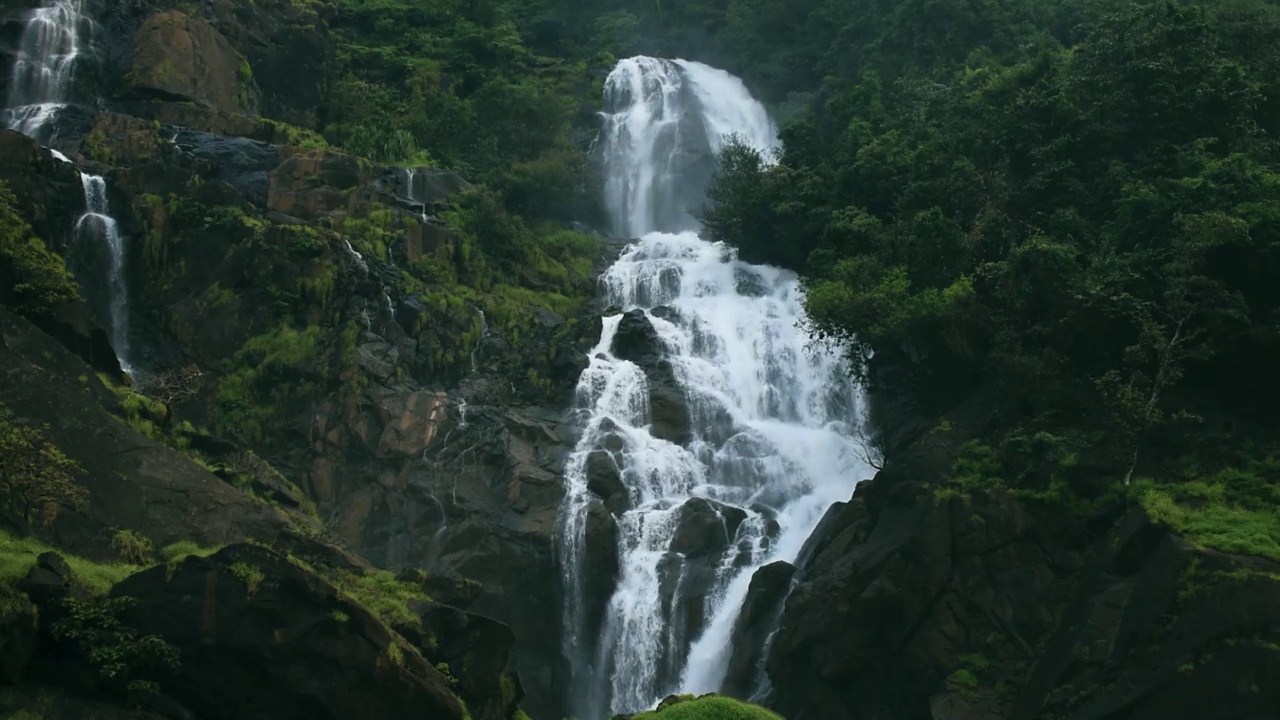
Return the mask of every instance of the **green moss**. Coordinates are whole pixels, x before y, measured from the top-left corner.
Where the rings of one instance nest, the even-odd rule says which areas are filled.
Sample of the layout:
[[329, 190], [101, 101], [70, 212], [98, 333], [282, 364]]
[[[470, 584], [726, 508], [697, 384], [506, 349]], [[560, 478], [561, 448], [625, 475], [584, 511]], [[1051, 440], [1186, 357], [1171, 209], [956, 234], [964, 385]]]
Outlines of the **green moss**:
[[20, 314], [31, 317], [47, 314], [58, 304], [81, 298], [80, 289], [61, 256], [47, 249], [42, 240], [33, 236], [30, 227], [16, 212], [17, 200], [4, 181], [0, 181], [0, 280], [0, 300]]
[[222, 545], [208, 548], [203, 547], [192, 541], [181, 541], [163, 547], [159, 553], [160, 560], [170, 566], [175, 565], [188, 557], [207, 557], [222, 549]]
[[668, 706], [661, 710], [642, 713], [634, 716], [632, 720], [783, 720], [781, 716], [763, 708], [726, 697], [716, 696], [705, 696], [701, 698], [685, 700]]
[[408, 607], [412, 602], [430, 600], [419, 584], [399, 580], [390, 571], [371, 571], [362, 575], [342, 573], [332, 579], [337, 587], [354, 602], [362, 605], [387, 625], [421, 626], [421, 619]]
[[261, 569], [247, 563], [239, 562], [232, 565], [227, 568], [233, 575], [244, 582], [250, 596], [255, 594], [266, 576]]
[[[142, 569], [139, 565], [100, 563], [58, 551], [73, 572], [75, 582], [91, 594], [104, 595], [119, 581]], [[25, 577], [30, 568], [34, 566], [39, 555], [53, 549], [31, 538], [18, 539], [0, 530], [0, 584], [12, 586]]]

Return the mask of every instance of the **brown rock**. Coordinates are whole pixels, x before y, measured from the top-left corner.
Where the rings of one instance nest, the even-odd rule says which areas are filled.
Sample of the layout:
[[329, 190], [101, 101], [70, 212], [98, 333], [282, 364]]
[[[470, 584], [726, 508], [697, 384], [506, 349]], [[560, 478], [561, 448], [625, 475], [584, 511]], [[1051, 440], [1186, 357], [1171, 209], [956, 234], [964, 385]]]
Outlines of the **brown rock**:
[[249, 65], [220, 32], [207, 22], [178, 11], [156, 13], [143, 22], [134, 36], [132, 65], [125, 79], [133, 94], [190, 101], [206, 107], [243, 114], [256, 114], [256, 107]]
[[358, 188], [367, 178], [371, 167], [352, 156], [337, 152], [317, 150], [304, 150], [285, 157], [279, 166], [269, 176], [268, 206], [270, 210], [308, 220], [337, 210], [355, 210], [359, 198]]
[[397, 455], [416, 458], [435, 440], [440, 424], [446, 419], [449, 405], [447, 394], [425, 391], [419, 391], [406, 396], [400, 395], [387, 397], [378, 408], [384, 427], [378, 446], [378, 454], [382, 457]]

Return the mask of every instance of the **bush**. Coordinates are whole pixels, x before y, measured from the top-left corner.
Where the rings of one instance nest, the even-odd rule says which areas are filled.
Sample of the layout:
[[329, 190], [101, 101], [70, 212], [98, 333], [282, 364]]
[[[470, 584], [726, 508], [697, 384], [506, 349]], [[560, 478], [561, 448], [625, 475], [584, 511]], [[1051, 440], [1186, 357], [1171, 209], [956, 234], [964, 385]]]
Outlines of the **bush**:
[[131, 530], [121, 530], [116, 533], [111, 544], [112, 549], [125, 562], [136, 565], [142, 565], [150, 559], [153, 551], [153, 546], [151, 540]]
[[31, 229], [15, 211], [17, 201], [5, 182], [0, 181], [0, 302], [10, 306], [18, 313], [27, 316], [38, 316], [49, 312], [57, 303], [80, 299], [79, 286], [68, 270], [62, 257], [48, 249], [40, 239], [30, 236]]

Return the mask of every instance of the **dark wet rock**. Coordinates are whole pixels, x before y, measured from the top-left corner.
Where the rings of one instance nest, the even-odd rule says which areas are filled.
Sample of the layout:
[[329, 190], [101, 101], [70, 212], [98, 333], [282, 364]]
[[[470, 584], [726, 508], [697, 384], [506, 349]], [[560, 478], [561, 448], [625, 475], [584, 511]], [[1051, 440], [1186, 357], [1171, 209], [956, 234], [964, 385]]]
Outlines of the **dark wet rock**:
[[[926, 487], [933, 451], [923, 446], [858, 488], [851, 502], [834, 507], [801, 553], [797, 584], [787, 601], [766, 663], [772, 690], [770, 704], [791, 720], [867, 720], [1001, 718], [1006, 720], [1136, 718], [1180, 720], [1215, 716], [1228, 698], [1238, 717], [1265, 714], [1280, 701], [1273, 684], [1280, 669], [1280, 655], [1232, 638], [1275, 637], [1274, 624], [1280, 617], [1280, 582], [1273, 580], [1276, 563], [1193, 548], [1137, 511], [1114, 516], [1110, 530], [1089, 526], [1060, 509], [1031, 506], [1000, 492], [938, 502]], [[1226, 680], [1229, 673], [1248, 679], [1248, 685]], [[1195, 577], [1217, 578], [1200, 584]]]
[[747, 514], [742, 509], [702, 498], [691, 498], [681, 507], [678, 520], [679, 528], [672, 539], [670, 550], [692, 558], [721, 554], [731, 543]]
[[610, 599], [617, 583], [619, 568], [618, 558], [619, 528], [616, 518], [600, 501], [593, 500], [587, 512], [585, 534], [585, 556], [582, 567], [586, 579], [584, 591], [585, 627], [591, 628], [600, 627]]
[[208, 176], [227, 182], [239, 193], [258, 207], [266, 207], [269, 187], [268, 173], [280, 164], [280, 151], [273, 145], [244, 138], [231, 138], [190, 130], [182, 130], [176, 136], [175, 145], [209, 167]]
[[73, 165], [59, 160], [37, 142], [15, 131], [0, 129], [0, 179], [6, 182], [14, 195], [22, 200], [17, 207], [19, 213], [32, 227], [33, 232], [51, 247], [65, 253], [73, 241], [76, 221], [85, 211], [84, 191], [79, 174]]
[[633, 310], [624, 314], [615, 333], [612, 343], [611, 352], [615, 357], [633, 362], [643, 367], [655, 364], [666, 353], [661, 340], [648, 317], [643, 310]]
[[623, 482], [617, 463], [608, 451], [596, 450], [588, 454], [586, 466], [588, 489], [603, 501], [610, 512], [617, 516], [625, 512], [630, 506], [630, 499], [627, 488]]
[[464, 712], [441, 673], [360, 605], [355, 604], [322, 578], [297, 566], [281, 555], [258, 546], [232, 545], [207, 558], [191, 557], [172, 568], [159, 566], [127, 578], [112, 589], [113, 597], [134, 597], [139, 602], [122, 615], [123, 621], [141, 635], [158, 635], [179, 650], [181, 662], [164, 682], [165, 693], [200, 716], [217, 720], [247, 720], [292, 717], [343, 719], [353, 717], [431, 717], [461, 719]]
[[746, 596], [730, 637], [731, 655], [722, 692], [733, 697], [750, 697], [762, 677], [769, 636], [777, 626], [796, 568], [789, 563], [780, 561], [763, 566], [754, 573]]
[[524, 695], [517, 676], [506, 673], [515, 637], [510, 627], [487, 617], [470, 613], [442, 604], [430, 603], [418, 613], [427, 642], [423, 648], [424, 656], [434, 663], [444, 663], [457, 681], [456, 691], [465, 703], [472, 720], [509, 720]]
[[757, 271], [740, 266], [734, 268], [735, 291], [739, 295], [747, 297], [763, 297], [769, 294], [771, 290]]

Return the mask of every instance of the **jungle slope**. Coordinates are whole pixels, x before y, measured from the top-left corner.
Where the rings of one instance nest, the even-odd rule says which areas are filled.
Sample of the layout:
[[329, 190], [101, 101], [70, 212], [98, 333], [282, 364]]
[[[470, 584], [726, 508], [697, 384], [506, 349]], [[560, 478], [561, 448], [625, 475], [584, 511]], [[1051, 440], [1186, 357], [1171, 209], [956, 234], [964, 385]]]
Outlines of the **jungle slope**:
[[[1270, 3], [818, 3], [782, 15], [735, 13], [726, 33], [772, 51], [743, 70], [776, 98], [808, 77], [824, 78], [784, 133], [785, 149], [772, 167], [747, 147], [728, 148], [704, 219], [710, 235], [736, 245], [744, 258], [791, 267], [803, 273], [816, 332], [848, 341], [878, 401], [872, 419], [883, 470], [823, 522], [797, 565], [758, 576], [735, 663], [739, 686], [750, 692], [759, 662], [767, 668], [771, 705], [793, 718], [1267, 718], [1279, 704], [1273, 671], [1280, 663], [1273, 607], [1280, 588], [1280, 460], [1274, 403], [1280, 396], [1280, 259], [1276, 65], [1280, 18]], [[769, 641], [760, 630], [780, 617], [780, 631]]]

